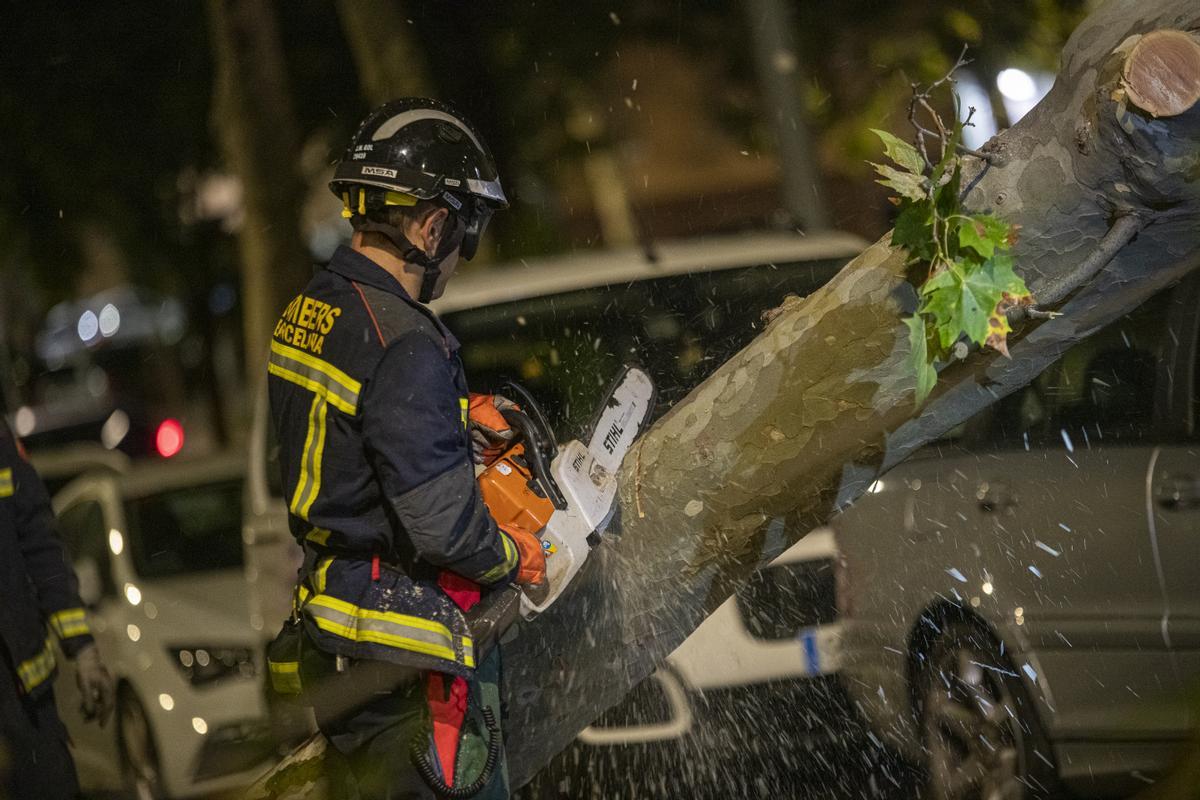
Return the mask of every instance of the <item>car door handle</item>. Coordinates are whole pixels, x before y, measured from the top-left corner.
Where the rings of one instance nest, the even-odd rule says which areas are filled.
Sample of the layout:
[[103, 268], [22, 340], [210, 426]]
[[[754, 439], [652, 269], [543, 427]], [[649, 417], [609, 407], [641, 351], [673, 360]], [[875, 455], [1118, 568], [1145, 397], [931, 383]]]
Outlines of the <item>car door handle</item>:
[[1156, 502], [1162, 509], [1177, 511], [1193, 510], [1200, 507], [1200, 478], [1194, 475], [1186, 473], [1168, 473], [1162, 479], [1156, 492]]
[[980, 511], [987, 513], [996, 513], [1017, 506], [1017, 499], [1010, 486], [1004, 483], [992, 482], [986, 482], [981, 484], [976, 494]]

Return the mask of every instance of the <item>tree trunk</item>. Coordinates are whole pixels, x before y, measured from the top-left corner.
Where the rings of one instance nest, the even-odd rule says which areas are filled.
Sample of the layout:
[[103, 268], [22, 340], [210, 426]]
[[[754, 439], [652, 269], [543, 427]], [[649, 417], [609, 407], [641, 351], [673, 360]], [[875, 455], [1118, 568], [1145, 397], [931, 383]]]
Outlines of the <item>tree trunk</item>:
[[404, 16], [402, 6], [391, 0], [338, 0], [337, 9], [343, 30], [351, 49], [363, 95], [372, 107], [399, 97], [410, 96], [428, 96], [431, 91], [428, 73], [412, 28]]
[[[972, 159], [965, 204], [973, 211], [988, 210], [1023, 228], [1014, 255], [1031, 291], [1051, 290], [1099, 248], [1113, 253], [1104, 269], [1067, 298], [1060, 318], [1025, 326], [1010, 337], [1012, 359], [981, 351], [943, 369], [936, 389], [922, 408], [914, 406], [914, 377], [906, 366], [909, 333], [899, 318], [916, 307], [916, 291], [906, 279], [905, 257], [882, 238], [809, 298], [788, 302], [761, 336], [719, 369], [641, 438], [623, 464], [618, 523], [567, 594], [505, 648], [511, 784], [522, 785], [585, 726], [646, 677], [739, 583], [913, 451], [1031, 380], [1067, 348], [1130, 310], [1198, 265], [1200, 248], [1200, 106], [1157, 120], [1129, 100], [1152, 85], [1200, 87], [1200, 68], [1186, 57], [1150, 59], [1149, 74], [1122, 75], [1138, 34], [1160, 29], [1200, 29], [1200, 7], [1192, 0], [1111, 0], [1080, 26], [1066, 47], [1056, 87], [1036, 110], [986, 148], [994, 164]], [[1133, 241], [1106, 232], [1124, 214], [1134, 214], [1143, 226]], [[782, 525], [784, 537], [764, 537], [771, 524]]]
[[272, 324], [294, 288], [305, 284], [312, 266], [299, 229], [300, 206], [305, 190], [299, 171], [299, 136], [288, 90], [285, 65], [272, 6], [263, 0], [208, 0], [207, 9], [216, 67], [213, 121], [227, 166], [240, 178], [243, 189], [244, 218], [238, 234], [242, 265], [241, 294], [245, 340], [246, 370], [252, 384], [261, 379], [263, 360]]

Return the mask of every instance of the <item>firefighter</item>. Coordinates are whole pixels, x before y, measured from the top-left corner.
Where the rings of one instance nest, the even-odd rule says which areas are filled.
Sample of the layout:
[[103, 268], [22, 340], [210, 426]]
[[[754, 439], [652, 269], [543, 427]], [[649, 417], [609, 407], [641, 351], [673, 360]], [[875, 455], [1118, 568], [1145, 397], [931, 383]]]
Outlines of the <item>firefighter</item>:
[[[539, 539], [518, 528], [499, 529], [482, 502], [474, 477], [472, 438], [479, 458], [492, 457], [507, 427], [498, 411], [507, 400], [469, 395], [456, 339], [424, 305], [442, 294], [460, 258], [471, 259], [492, 211], [508, 206], [491, 156], [480, 135], [456, 110], [436, 101], [408, 98], [391, 102], [372, 112], [358, 128], [329, 186], [342, 202], [354, 236], [286, 307], [273, 331], [268, 364], [271, 417], [276, 430], [291, 531], [305, 549], [305, 566], [295, 593], [294, 617], [272, 646], [269, 667], [277, 690], [302, 691], [312, 699], [319, 727], [341, 757], [335, 782], [349, 797], [439, 797], [449, 786], [482, 797], [508, 797], [499, 726], [499, 648], [486, 656], [476, 651], [465, 613], [496, 587], [545, 582], [545, 560]], [[368, 698], [351, 709], [330, 705], [319, 697], [352, 697], [366, 685]], [[310, 693], [311, 687], [341, 680], [344, 691]]]
[[85, 717], [105, 724], [113, 708], [114, 683], [99, 656], [77, 588], [76, 579], [57, 531], [47, 492], [9, 428], [0, 421], [0, 759], [6, 791], [11, 800], [54, 800], [77, 797], [79, 790], [76, 772], [67, 744], [67, 732], [57, 714], [52, 686], [56, 670], [54, 638], [63, 654], [73, 660]]

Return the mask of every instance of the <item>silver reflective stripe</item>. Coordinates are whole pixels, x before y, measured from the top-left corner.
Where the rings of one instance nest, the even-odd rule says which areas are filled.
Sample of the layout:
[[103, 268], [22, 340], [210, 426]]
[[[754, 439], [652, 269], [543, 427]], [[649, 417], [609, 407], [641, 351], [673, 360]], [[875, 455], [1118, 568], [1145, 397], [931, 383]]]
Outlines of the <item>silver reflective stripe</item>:
[[451, 124], [464, 132], [480, 151], [487, 152], [487, 150], [471, 131], [457, 118], [447, 113], [431, 109], [413, 109], [393, 116], [377, 129], [372, 137], [372, 141], [377, 141], [389, 138], [402, 128], [411, 123], [428, 119], [440, 120]]
[[484, 181], [468, 178], [466, 182], [469, 190], [474, 194], [479, 195], [507, 204], [508, 201], [499, 181]]
[[[318, 595], [307, 602], [303, 608], [323, 630], [356, 642], [371, 643], [426, 654], [474, 667], [473, 646], [469, 639], [460, 639], [462, 655], [454, 648], [456, 638], [444, 625], [413, 617], [413, 625], [381, 618], [386, 612], [372, 612], [357, 608], [350, 604], [325, 595]], [[388, 615], [395, 617], [403, 616], [395, 613]]]
[[301, 351], [272, 342], [268, 366], [269, 372], [317, 393], [332, 405], [352, 416], [356, 413], [361, 384], [331, 365]]

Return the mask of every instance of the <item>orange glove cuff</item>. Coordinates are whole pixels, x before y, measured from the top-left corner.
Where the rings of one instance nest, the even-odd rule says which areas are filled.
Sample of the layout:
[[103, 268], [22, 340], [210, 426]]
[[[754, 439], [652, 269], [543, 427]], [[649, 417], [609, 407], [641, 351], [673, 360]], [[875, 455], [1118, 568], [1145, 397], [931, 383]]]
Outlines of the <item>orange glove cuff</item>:
[[545, 583], [546, 573], [545, 554], [540, 539], [518, 525], [510, 524], [504, 524], [499, 527], [515, 545], [518, 555], [518, 569], [515, 582], [522, 585], [533, 585]]

